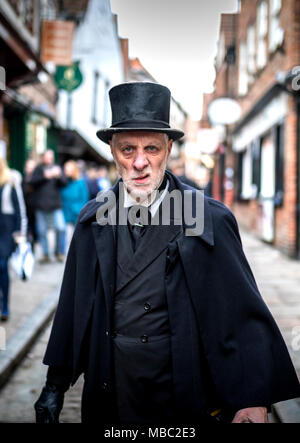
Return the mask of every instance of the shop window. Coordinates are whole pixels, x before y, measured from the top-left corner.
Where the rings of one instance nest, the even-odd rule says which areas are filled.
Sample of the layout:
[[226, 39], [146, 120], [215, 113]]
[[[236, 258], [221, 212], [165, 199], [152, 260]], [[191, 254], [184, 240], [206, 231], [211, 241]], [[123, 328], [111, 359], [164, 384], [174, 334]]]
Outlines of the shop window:
[[255, 29], [254, 25], [250, 25], [248, 29], [247, 40], [247, 60], [248, 80], [249, 84], [252, 84], [254, 80], [254, 76], [256, 71], [256, 63], [255, 59], [256, 55], [255, 38]]
[[253, 197], [252, 176], [252, 164], [251, 149], [250, 145], [245, 151], [239, 154], [238, 163], [238, 184], [239, 200], [248, 200]]
[[98, 113], [99, 99], [99, 84], [100, 74], [98, 71], [94, 71], [93, 84], [92, 104], [92, 123], [96, 124], [99, 123]]
[[247, 59], [247, 47], [245, 42], [240, 43], [239, 54], [239, 69], [238, 88], [238, 92], [240, 96], [243, 96], [247, 94], [248, 90], [248, 80]]
[[257, 28], [256, 33], [257, 37], [256, 52], [256, 65], [258, 69], [264, 68], [267, 62], [267, 44], [266, 39], [268, 31], [268, 9], [266, 1], [261, 1], [258, 6], [257, 13]]
[[275, 179], [275, 206], [279, 207], [283, 205], [284, 189], [284, 125], [282, 124], [275, 127], [274, 134], [276, 151], [275, 156], [276, 154]]
[[35, 11], [36, 3], [32, 0], [9, 0], [9, 3], [18, 17], [21, 19], [27, 29], [28, 30], [32, 33], [34, 32]]
[[267, 199], [273, 199], [275, 196], [275, 172], [276, 156], [276, 152], [274, 140], [270, 133], [262, 139], [261, 157], [261, 184], [260, 197], [262, 200]]
[[221, 67], [225, 57], [226, 51], [225, 44], [225, 40], [224, 33], [221, 33], [220, 38], [218, 44], [218, 49], [216, 59], [216, 65], [218, 71]]
[[270, 52], [274, 52], [283, 42], [284, 32], [280, 25], [280, 15], [282, 4], [282, 0], [270, 0], [269, 26], [269, 48]]
[[103, 109], [103, 118], [102, 118], [104, 127], [105, 125], [106, 127], [111, 118], [111, 114], [109, 102], [108, 98], [109, 96], [110, 82], [107, 80], [106, 79], [104, 86], [104, 93], [103, 104], [104, 102]]
[[252, 166], [252, 194], [253, 198], [257, 198], [260, 192], [261, 184], [261, 178], [260, 180], [261, 172], [261, 138], [260, 140], [259, 138], [252, 142], [251, 146]]
[[41, 0], [40, 3], [41, 18], [45, 20], [55, 20], [57, 15], [56, 8], [54, 1], [55, 0]]
[[252, 198], [252, 164], [251, 153], [251, 149], [249, 146], [244, 153], [243, 157], [242, 172], [242, 184], [241, 195], [242, 199], [248, 200], [248, 199]]

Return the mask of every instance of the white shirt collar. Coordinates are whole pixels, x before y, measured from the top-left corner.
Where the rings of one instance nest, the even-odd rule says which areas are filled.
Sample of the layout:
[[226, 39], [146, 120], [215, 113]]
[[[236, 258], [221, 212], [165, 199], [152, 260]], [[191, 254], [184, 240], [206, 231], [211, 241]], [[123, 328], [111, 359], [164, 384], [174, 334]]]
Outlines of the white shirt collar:
[[166, 187], [157, 200], [154, 199], [156, 199], [158, 190], [153, 191], [147, 199], [140, 203], [136, 203], [138, 202], [129, 194], [124, 185], [124, 207], [127, 208], [138, 204], [142, 206], [149, 207], [150, 207], [151, 216], [154, 217], [159, 207], [165, 196], [168, 191], [169, 185], [169, 181], [167, 181]]

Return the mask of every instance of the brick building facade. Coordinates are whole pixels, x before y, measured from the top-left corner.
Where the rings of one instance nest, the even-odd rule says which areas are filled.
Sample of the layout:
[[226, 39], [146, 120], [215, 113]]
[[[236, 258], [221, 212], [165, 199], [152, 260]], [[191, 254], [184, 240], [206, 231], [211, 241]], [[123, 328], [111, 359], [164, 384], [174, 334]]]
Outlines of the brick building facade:
[[[222, 196], [214, 191], [214, 196], [229, 204], [237, 217], [240, 225], [256, 233], [259, 238], [270, 243], [292, 257], [299, 257], [300, 233], [299, 213], [300, 177], [299, 151], [300, 147], [299, 85], [300, 45], [300, 0], [241, 0], [240, 11], [234, 15], [222, 15], [216, 69], [217, 73], [215, 89], [211, 99], [223, 96], [235, 97], [241, 106], [242, 114], [238, 122], [226, 128], [225, 147], [222, 184], [226, 188]], [[228, 198], [226, 183], [230, 171], [234, 171], [232, 198]], [[215, 167], [220, 168], [220, 155]]]

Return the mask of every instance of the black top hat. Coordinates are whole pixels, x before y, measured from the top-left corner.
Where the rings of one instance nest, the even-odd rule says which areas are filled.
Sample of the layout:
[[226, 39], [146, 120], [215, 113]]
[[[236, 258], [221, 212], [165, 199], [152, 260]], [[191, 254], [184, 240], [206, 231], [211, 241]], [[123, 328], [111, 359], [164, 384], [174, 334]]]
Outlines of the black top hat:
[[166, 133], [170, 139], [176, 140], [185, 135], [182, 131], [170, 128], [169, 121], [171, 93], [167, 87], [155, 83], [145, 82], [132, 82], [120, 84], [110, 89], [109, 93], [112, 112], [112, 125], [106, 129], [102, 129], [97, 132], [97, 136], [106, 143], [109, 143], [114, 133], [129, 131], [146, 131]]

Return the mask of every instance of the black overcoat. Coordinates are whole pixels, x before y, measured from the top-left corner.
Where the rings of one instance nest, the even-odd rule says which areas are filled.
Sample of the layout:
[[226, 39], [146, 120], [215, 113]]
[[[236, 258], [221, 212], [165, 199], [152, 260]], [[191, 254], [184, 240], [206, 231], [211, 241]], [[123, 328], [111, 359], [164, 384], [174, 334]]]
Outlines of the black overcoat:
[[[182, 422], [189, 420], [196, 422], [207, 415], [210, 402], [208, 384], [204, 371], [208, 370], [220, 405], [233, 412], [248, 407], [268, 405], [291, 398], [300, 397], [300, 385], [284, 341], [276, 324], [261, 296], [243, 250], [236, 221], [232, 213], [221, 203], [205, 196], [204, 209], [204, 230], [200, 236], [187, 236], [183, 234], [169, 244], [165, 277], [171, 335], [173, 372], [174, 402]], [[96, 212], [100, 204], [93, 199], [85, 206], [79, 217], [68, 254], [59, 301], [44, 361], [46, 365], [70, 368], [73, 384], [83, 372], [85, 379], [82, 403], [82, 420], [86, 422], [113, 421], [114, 403], [113, 369], [111, 351], [113, 326], [112, 319], [115, 276], [115, 248], [113, 226], [100, 226], [96, 221]], [[172, 176], [177, 188], [182, 192], [192, 189]], [[117, 184], [113, 189], [117, 195]]]

